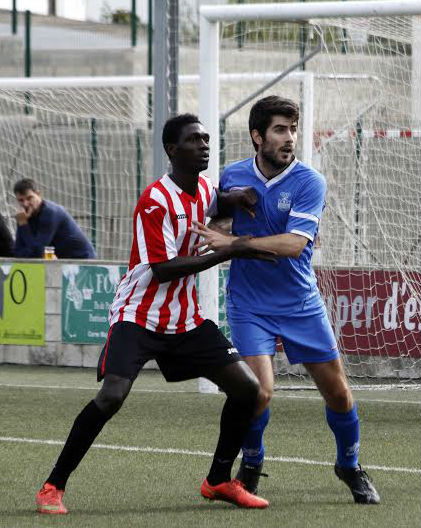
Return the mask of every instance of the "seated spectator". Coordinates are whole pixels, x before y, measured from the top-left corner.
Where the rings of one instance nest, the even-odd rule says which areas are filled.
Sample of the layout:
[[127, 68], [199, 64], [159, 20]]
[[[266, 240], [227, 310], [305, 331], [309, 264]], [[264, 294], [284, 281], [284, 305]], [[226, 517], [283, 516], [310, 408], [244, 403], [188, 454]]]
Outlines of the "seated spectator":
[[9, 257], [13, 256], [13, 252], [14, 244], [13, 238], [8, 228], [4, 218], [0, 213], [0, 257]]
[[20, 211], [16, 214], [17, 228], [15, 247], [15, 257], [42, 258], [44, 254], [44, 246], [54, 246], [57, 258], [82, 259], [96, 259], [96, 253], [92, 245], [70, 214], [61, 206], [51, 201], [44, 200], [34, 181], [30, 179], [22, 179], [15, 184], [14, 191], [17, 200], [21, 207]]

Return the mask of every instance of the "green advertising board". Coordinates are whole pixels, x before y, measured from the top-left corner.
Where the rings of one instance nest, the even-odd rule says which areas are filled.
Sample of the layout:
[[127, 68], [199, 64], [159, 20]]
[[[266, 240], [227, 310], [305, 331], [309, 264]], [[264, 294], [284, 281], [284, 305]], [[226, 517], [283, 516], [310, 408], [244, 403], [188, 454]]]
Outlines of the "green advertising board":
[[103, 266], [96, 266], [62, 265], [62, 341], [69, 343], [84, 343], [88, 344], [101, 343], [107, 338], [108, 328], [108, 309], [114, 297], [120, 279], [128, 267], [115, 265]]
[[0, 265], [0, 344], [29, 345], [45, 345], [45, 266], [41, 264], [4, 263]]

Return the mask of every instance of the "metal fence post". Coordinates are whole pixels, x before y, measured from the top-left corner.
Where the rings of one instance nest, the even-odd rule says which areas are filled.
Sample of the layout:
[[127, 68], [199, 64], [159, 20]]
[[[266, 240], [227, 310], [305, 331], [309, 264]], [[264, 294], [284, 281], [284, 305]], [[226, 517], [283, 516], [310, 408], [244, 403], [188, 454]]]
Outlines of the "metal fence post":
[[92, 243], [95, 249], [97, 244], [97, 186], [98, 164], [98, 147], [97, 126], [96, 119], [92, 117], [91, 122], [91, 168], [90, 172], [91, 194], [91, 237]]
[[167, 171], [168, 163], [162, 145], [161, 135], [163, 126], [168, 118], [176, 113], [177, 103], [178, 64], [177, 60], [178, 20], [178, 0], [162, 0], [154, 3], [154, 60], [153, 64], [154, 82], [153, 140], [154, 149], [153, 164], [154, 178], [159, 177]]
[[[153, 70], [153, 4], [152, 0], [148, 0], [148, 31], [147, 64], [147, 74], [152, 76]], [[152, 129], [153, 102], [152, 88], [148, 87], [147, 101], [148, 121], [148, 128]]]
[[137, 43], [137, 31], [138, 27], [137, 22], [136, 4], [137, 4], [136, 0], [132, 0], [131, 9], [131, 45], [132, 47], [136, 47]]
[[17, 13], [16, 0], [13, 0], [12, 3], [11, 20], [11, 24], [12, 34], [15, 35], [17, 34]]
[[[244, 45], [245, 35], [244, 37], [243, 31], [246, 25], [242, 20], [239, 20], [236, 24], [237, 41], [237, 45], [238, 49], [242, 49]], [[239, 4], [245, 3], [244, 2], [244, 0], [237, 0]]]
[[[31, 11], [27, 10], [25, 13], [25, 41], [24, 70], [25, 77], [31, 77], [31, 22]], [[30, 92], [25, 92], [25, 107], [24, 111], [27, 115], [31, 113], [31, 99]]]
[[169, 62], [168, 66], [169, 100], [169, 116], [172, 117], [176, 115], [178, 111], [178, 82], [179, 44], [179, 9], [178, 0], [168, 0], [169, 4], [168, 23], [168, 48]]
[[24, 59], [25, 77], [31, 77], [31, 65], [32, 67], [31, 60], [31, 11], [27, 10], [25, 12], [25, 54]]
[[136, 195], [138, 199], [141, 193], [142, 187], [142, 159], [143, 155], [141, 141], [141, 130], [137, 128], [135, 133], [136, 133], [135, 141], [136, 145]]

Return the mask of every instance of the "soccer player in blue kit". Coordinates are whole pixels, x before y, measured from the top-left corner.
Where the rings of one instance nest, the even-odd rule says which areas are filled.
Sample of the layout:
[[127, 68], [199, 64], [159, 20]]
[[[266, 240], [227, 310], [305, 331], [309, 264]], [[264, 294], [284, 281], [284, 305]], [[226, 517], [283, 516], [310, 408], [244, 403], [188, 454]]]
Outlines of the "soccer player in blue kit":
[[273, 360], [279, 336], [290, 364], [302, 363], [313, 379], [325, 401], [327, 422], [335, 436], [337, 447], [336, 476], [348, 485], [357, 504], [379, 504], [380, 498], [371, 481], [359, 463], [359, 421], [356, 407], [339, 354], [337, 345], [311, 264], [313, 248], [325, 202], [326, 182], [324, 176], [295, 158], [299, 109], [295, 102], [276, 96], [270, 96], [257, 101], [250, 111], [249, 130], [256, 153], [255, 157], [233, 163], [225, 169], [220, 182], [220, 190], [227, 191], [248, 187], [257, 194], [253, 216], [239, 209], [232, 211], [232, 236], [197, 223], [194, 231], [203, 237], [200, 247], [210, 250], [218, 250], [230, 245], [233, 236], [253, 235], [247, 242], [251, 248], [274, 251], [278, 257], [275, 264], [258, 260], [232, 259], [227, 287], [227, 312], [234, 345], [258, 377], [265, 395], [243, 446], [243, 457], [237, 477], [244, 483], [247, 490], [256, 493], [264, 458], [263, 434], [269, 420], [269, 404], [273, 394]]

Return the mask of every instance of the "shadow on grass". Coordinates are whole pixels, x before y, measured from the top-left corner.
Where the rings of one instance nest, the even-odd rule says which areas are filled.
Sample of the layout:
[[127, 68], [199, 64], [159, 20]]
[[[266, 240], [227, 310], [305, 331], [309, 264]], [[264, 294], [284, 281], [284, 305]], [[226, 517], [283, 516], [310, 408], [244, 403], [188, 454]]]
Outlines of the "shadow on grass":
[[0, 517], [7, 516], [13, 519], [38, 518], [36, 519], [59, 518], [69, 518], [74, 519], [84, 517], [102, 517], [112, 515], [139, 515], [168, 514], [180, 514], [188, 512], [203, 512], [219, 510], [238, 510], [237, 506], [222, 502], [217, 502], [213, 503], [206, 503], [194, 505], [189, 504], [185, 504], [162, 506], [154, 508], [149, 507], [129, 508], [120, 509], [116, 508], [108, 508], [80, 510], [81, 509], [69, 509], [68, 515], [56, 514], [39, 514], [33, 509], [26, 509], [0, 510]]

